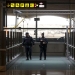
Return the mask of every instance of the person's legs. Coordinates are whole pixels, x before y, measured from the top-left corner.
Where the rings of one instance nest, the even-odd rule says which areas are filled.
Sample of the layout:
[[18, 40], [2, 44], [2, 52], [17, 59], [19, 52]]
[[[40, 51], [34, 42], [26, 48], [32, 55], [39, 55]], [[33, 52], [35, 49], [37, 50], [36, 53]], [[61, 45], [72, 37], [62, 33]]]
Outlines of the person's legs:
[[25, 47], [26, 54], [26, 58], [28, 59], [25, 60], [29, 60], [28, 51], [29, 51], [28, 47]]
[[29, 54], [31, 60], [32, 58], [32, 47], [29, 47]]
[[42, 49], [44, 50], [44, 60], [46, 60], [46, 48]]
[[40, 61], [42, 58], [42, 54], [43, 50], [44, 49], [40, 48]]

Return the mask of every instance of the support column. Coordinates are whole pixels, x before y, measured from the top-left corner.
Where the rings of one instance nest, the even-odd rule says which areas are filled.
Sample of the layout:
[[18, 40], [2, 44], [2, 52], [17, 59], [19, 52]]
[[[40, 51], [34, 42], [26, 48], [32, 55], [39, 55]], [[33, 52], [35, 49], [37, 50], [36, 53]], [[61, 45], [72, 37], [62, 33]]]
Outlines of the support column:
[[[24, 27], [24, 20], [23, 22], [23, 29]], [[23, 30], [23, 37], [24, 35], [24, 28]]]
[[[0, 2], [0, 44], [1, 42], [0, 49], [0, 71], [6, 71], [6, 37], [5, 39], [6, 35], [6, 32], [3, 31], [3, 27], [5, 27], [5, 15], [6, 11], [4, 10], [7, 9], [3, 6], [5, 6], [5, 0], [1, 1]], [[3, 38], [3, 42], [2, 40]]]
[[[39, 21], [37, 20], [37, 11], [36, 11], [36, 18], [35, 21], [36, 21], [36, 30], [35, 30], [35, 34], [36, 34], [36, 41], [37, 41], [37, 21]], [[36, 9], [37, 10], [37, 9]]]
[[74, 15], [73, 19], [74, 17], [73, 22], [73, 55], [75, 61], [75, 47], [74, 49], [75, 45], [75, 13], [74, 11]]
[[3, 27], [5, 27], [5, 16], [6, 10], [4, 6], [3, 8], [3, 3], [1, 1], [0, 4], [0, 31], [3, 31]]
[[7, 27], [7, 9], [5, 9], [5, 13], [6, 11], [5, 16], [5, 27]]
[[37, 15], [35, 19], [34, 17], [36, 24], [36, 31], [35, 29], [36, 40], [37, 42], [37, 27], [39, 19], [38, 17], [37, 19]]
[[73, 24], [73, 29], [74, 27], [73, 31], [75, 32], [75, 13], [74, 11], [74, 15]]
[[3, 29], [3, 9], [1, 1], [0, 3], [0, 31], [4, 30]]
[[17, 13], [16, 11], [15, 20], [15, 31], [16, 33], [16, 29], [17, 21]]
[[66, 50], [67, 54], [68, 55], [66, 55], [69, 60], [69, 54], [67, 53], [69, 53], [68, 49], [69, 51], [68, 46], [68, 25], [66, 28], [66, 33], [67, 31], [66, 35], [67, 41], [66, 39], [67, 45], [66, 44], [67, 48], [67, 52]]
[[41, 19], [37, 18], [37, 14], [35, 19], [34, 17], [34, 19], [36, 23], [36, 31], [35, 29], [36, 40], [37, 42], [37, 29], [38, 21]]
[[35, 31], [36, 37], [36, 42], [37, 40], [37, 19], [36, 22], [36, 33]]
[[71, 10], [70, 12], [70, 16], [69, 27], [70, 28], [69, 31], [70, 36], [69, 34], [69, 41], [70, 39], [69, 43], [71, 46], [71, 23], [72, 25], [71, 20], [72, 16], [71, 15]]

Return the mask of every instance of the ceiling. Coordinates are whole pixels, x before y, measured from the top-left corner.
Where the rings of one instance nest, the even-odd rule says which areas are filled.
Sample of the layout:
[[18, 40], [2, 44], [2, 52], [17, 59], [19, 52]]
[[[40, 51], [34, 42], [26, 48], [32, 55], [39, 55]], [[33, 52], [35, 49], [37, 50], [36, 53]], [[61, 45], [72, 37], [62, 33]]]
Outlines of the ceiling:
[[[15, 9], [9, 9], [7, 10], [8, 14], [13, 15], [15, 15], [16, 10], [18, 10], [17, 11], [19, 16], [32, 17], [37, 15], [35, 14], [40, 15], [55, 15], [59, 16], [66, 17], [68, 18], [70, 15], [71, 13], [72, 18], [74, 16], [75, 8], [75, 0], [46, 0], [46, 4], [47, 4], [46, 8], [42, 9], [17, 9], [13, 10]], [[33, 1], [31, 0], [21, 0], [22, 1]], [[39, 0], [32, 0], [35, 1], [41, 1]], [[12, 1], [13, 0], [11, 0], [7, 0], [10, 1]], [[16, 0], [16, 1], [19, 1], [19, 0]], [[13, 1], [15, 2], [15, 0], [14, 0]], [[40, 0], [42, 1], [44, 0]], [[21, 13], [20, 14], [20, 12], [21, 12]]]

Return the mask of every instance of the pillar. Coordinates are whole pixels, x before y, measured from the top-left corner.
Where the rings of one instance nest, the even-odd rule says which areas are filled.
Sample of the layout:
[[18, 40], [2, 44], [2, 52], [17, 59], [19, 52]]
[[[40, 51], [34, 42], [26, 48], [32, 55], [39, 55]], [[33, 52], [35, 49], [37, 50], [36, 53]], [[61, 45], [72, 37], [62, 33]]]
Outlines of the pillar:
[[35, 19], [34, 17], [34, 20], [36, 24], [36, 31], [35, 29], [36, 40], [37, 42], [37, 29], [38, 21], [41, 19], [37, 18], [37, 15]]
[[73, 29], [74, 27], [73, 31], [75, 32], [75, 11], [74, 13], [73, 24]]
[[0, 31], [3, 31], [3, 27], [5, 27], [5, 19], [6, 9], [7, 8], [3, 7], [4, 3], [0, 2]]
[[0, 3], [0, 31], [4, 30], [3, 29], [3, 8], [1, 2]]
[[[5, 47], [6, 44], [5, 43], [6, 39], [5, 41], [6, 37], [5, 39], [6, 36], [6, 33], [5, 32], [1, 32], [3, 31], [3, 27], [5, 27], [5, 16], [6, 10], [5, 12], [5, 7], [3, 7], [4, 3], [2, 2], [5, 0], [1, 1], [0, 2], [0, 40], [1, 44], [0, 49], [0, 71], [5, 71], [6, 69], [6, 48], [5, 50], [6, 46]], [[4, 41], [1, 42], [2, 38]]]

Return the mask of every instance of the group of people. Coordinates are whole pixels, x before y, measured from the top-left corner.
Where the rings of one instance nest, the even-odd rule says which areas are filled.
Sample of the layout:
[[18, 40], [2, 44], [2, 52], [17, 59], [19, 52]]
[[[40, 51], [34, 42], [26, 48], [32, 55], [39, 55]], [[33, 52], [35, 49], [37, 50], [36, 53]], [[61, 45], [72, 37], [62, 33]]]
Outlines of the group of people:
[[[22, 47], [25, 47], [26, 57], [27, 59], [25, 60], [29, 60], [29, 57], [31, 61], [32, 57], [32, 46], [35, 45], [34, 42], [33, 38], [30, 36], [28, 32], [26, 32], [26, 36], [24, 38], [22, 45]], [[42, 33], [40, 38], [36, 40], [41, 43], [39, 44], [40, 50], [40, 60], [42, 60], [42, 53], [44, 53], [44, 60], [46, 60], [46, 53], [48, 41], [44, 36], [44, 33]]]

